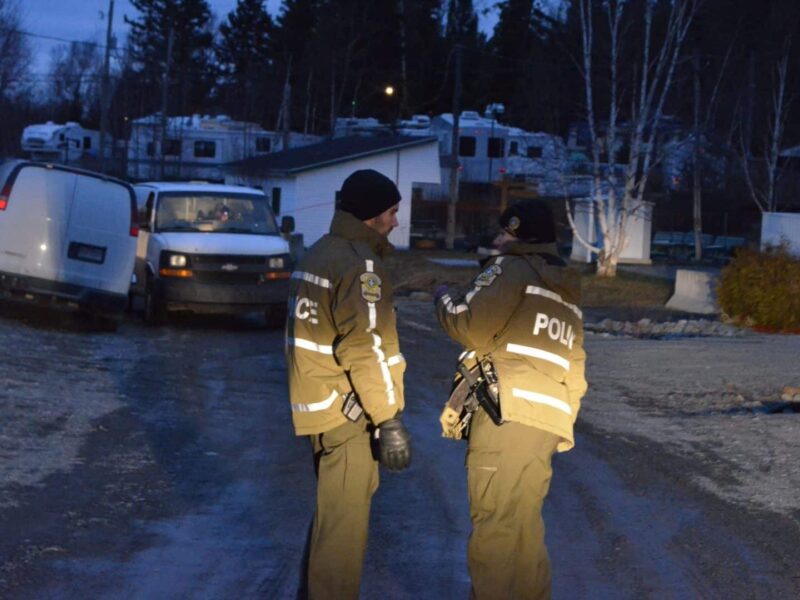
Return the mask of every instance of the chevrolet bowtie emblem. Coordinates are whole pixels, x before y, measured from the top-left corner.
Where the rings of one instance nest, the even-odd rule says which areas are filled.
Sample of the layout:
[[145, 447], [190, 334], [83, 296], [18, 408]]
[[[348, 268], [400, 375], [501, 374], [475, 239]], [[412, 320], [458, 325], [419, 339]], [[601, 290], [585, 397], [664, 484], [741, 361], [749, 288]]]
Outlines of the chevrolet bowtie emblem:
[[220, 266], [221, 270], [230, 272], [234, 271], [238, 269], [238, 265], [231, 263], [227, 263]]

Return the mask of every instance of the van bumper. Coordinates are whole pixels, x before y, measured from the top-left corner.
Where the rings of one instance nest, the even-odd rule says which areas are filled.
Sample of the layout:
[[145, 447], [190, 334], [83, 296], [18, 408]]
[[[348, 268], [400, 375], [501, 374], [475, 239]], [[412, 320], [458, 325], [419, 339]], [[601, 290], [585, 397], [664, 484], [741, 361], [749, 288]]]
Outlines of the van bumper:
[[26, 276], [13, 273], [0, 272], [0, 297], [7, 299], [19, 300], [42, 304], [51, 304], [72, 305], [76, 308], [85, 309], [94, 313], [114, 315], [122, 313], [127, 305], [128, 299], [127, 294], [117, 294], [106, 291], [79, 285]]
[[164, 278], [159, 281], [159, 290], [168, 310], [185, 310], [197, 313], [213, 313], [238, 314], [263, 311], [277, 304], [286, 304], [289, 292], [289, 280], [272, 281], [261, 284], [248, 284], [226, 285], [198, 283], [194, 281]]

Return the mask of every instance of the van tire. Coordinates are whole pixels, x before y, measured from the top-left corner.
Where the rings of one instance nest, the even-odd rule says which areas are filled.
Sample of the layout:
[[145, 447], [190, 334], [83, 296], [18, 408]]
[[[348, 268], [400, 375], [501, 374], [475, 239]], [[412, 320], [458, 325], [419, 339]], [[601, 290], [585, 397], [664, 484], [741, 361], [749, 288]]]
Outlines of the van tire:
[[158, 285], [151, 279], [148, 280], [145, 292], [144, 313], [144, 319], [146, 323], [156, 326], [165, 324], [167, 320], [167, 313], [163, 298]]

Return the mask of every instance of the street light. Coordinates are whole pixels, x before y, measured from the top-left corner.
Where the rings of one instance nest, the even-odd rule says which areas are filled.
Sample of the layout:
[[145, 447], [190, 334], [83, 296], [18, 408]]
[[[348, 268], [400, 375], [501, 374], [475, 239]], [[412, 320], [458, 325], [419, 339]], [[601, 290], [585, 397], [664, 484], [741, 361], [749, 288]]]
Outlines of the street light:
[[[394, 96], [395, 92], [395, 88], [391, 84], [387, 84], [382, 88], [377, 88], [361, 99], [362, 104], [374, 96], [379, 93], [383, 93], [386, 98], [390, 98]], [[351, 118], [356, 118], [356, 109], [357, 101], [355, 96], [351, 102]]]

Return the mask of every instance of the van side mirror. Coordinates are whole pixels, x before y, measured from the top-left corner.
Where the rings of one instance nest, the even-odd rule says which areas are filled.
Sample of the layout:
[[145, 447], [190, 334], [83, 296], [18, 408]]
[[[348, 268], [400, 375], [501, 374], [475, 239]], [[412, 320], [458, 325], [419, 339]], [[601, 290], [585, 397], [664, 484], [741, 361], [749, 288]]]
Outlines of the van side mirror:
[[292, 233], [295, 229], [295, 222], [294, 217], [290, 216], [285, 216], [281, 218], [280, 232], [284, 234], [288, 234]]

